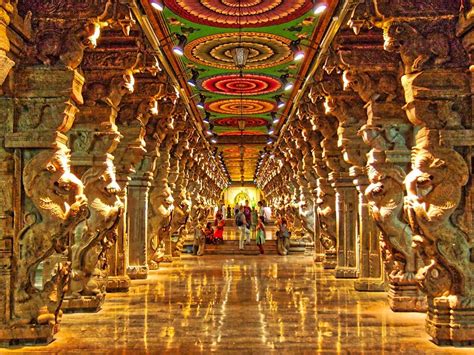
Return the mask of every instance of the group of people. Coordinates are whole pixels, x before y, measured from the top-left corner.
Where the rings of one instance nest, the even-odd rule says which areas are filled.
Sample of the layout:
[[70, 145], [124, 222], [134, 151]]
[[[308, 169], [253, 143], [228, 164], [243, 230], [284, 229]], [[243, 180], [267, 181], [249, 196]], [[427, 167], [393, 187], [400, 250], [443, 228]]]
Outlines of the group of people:
[[[257, 205], [257, 210], [255, 207], [251, 208], [247, 199], [244, 205], [237, 206], [234, 212], [235, 220], [239, 235], [239, 249], [243, 250], [245, 244], [250, 244], [251, 239], [255, 239], [261, 254], [264, 254], [264, 246], [266, 239], [266, 232], [265, 227], [269, 222], [271, 218], [271, 209], [266, 205], [264, 201], [259, 201]], [[206, 227], [196, 229], [194, 254], [199, 255], [203, 255], [204, 251], [204, 244], [219, 244], [223, 243], [223, 237], [225, 225], [225, 213], [229, 216], [230, 205], [226, 208], [223, 203], [217, 210], [214, 222], [207, 222]]]
[[258, 246], [261, 254], [264, 254], [264, 247], [266, 236], [265, 225], [271, 220], [271, 209], [265, 205], [263, 201], [258, 201], [258, 211], [255, 207], [251, 208], [247, 199], [244, 206], [236, 207], [235, 216], [235, 222], [238, 229], [239, 237], [239, 249], [243, 251], [245, 243], [250, 244], [251, 236], [255, 238], [257, 246]]
[[[221, 212], [217, 211], [214, 223], [210, 222], [207, 223], [206, 226], [202, 232], [205, 238], [207, 244], [223, 244], [223, 236], [225, 224], [225, 220]], [[215, 228], [212, 227], [213, 223]]]

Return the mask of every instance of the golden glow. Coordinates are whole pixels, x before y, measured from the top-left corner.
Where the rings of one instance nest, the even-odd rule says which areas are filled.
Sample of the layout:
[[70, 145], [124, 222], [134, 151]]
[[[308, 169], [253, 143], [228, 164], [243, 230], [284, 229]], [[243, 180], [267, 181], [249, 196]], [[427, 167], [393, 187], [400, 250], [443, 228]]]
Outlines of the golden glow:
[[94, 49], [97, 45], [97, 42], [101, 34], [101, 27], [99, 23], [95, 23], [93, 24], [94, 28], [94, 32], [88, 37], [89, 42]]

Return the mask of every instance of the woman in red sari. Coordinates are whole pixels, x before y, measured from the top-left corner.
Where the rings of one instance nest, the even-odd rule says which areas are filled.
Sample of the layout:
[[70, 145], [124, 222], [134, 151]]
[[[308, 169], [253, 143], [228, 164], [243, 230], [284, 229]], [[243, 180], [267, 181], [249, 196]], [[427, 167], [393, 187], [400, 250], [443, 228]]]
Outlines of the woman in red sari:
[[219, 212], [216, 214], [215, 225], [216, 228], [214, 234], [214, 239], [215, 243], [223, 243], [223, 235], [225, 223], [225, 221], [223, 218], [222, 214]]

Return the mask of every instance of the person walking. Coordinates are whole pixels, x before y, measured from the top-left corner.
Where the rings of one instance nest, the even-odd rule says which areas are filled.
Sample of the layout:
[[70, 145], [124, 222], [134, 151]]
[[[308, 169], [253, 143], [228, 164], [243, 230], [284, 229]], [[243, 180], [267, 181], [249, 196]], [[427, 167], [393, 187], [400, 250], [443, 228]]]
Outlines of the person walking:
[[249, 205], [249, 201], [245, 199], [244, 213], [246, 220], [246, 227], [245, 231], [246, 235], [246, 244], [250, 244], [250, 240], [251, 216], [251, 209]]
[[256, 243], [260, 251], [260, 254], [264, 254], [264, 249], [263, 245], [265, 244], [265, 228], [263, 215], [258, 218], [258, 223], [256, 229]]
[[253, 206], [251, 213], [251, 239], [256, 239], [256, 228], [258, 224], [258, 219], [259, 219], [257, 211]]
[[244, 208], [245, 207], [241, 206], [235, 218], [236, 224], [239, 234], [239, 250], [243, 250], [246, 237], [246, 229], [247, 223], [246, 218], [244, 212]]

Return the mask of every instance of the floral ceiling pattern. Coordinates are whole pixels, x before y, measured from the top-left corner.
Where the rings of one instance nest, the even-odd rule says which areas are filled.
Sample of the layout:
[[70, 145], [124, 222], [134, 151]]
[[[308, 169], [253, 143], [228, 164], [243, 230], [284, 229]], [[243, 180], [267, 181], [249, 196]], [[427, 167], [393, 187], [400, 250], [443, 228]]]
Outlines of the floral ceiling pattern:
[[[170, 41], [177, 44], [176, 35], [185, 36], [184, 54], [181, 58], [186, 77], [196, 79], [193, 88], [196, 105], [199, 101], [203, 110], [202, 117], [208, 119], [208, 134], [213, 134], [217, 142], [217, 146], [232, 181], [253, 181], [259, 157], [269, 139], [274, 139], [270, 133], [274, 128], [273, 121], [284, 113], [285, 107], [277, 106], [277, 100], [288, 101], [291, 92], [284, 91], [285, 78], [294, 81], [299, 79], [301, 69], [307, 58], [299, 62], [294, 62], [294, 41], [299, 40], [301, 49], [307, 49], [321, 16], [312, 14], [313, 0], [165, 0], [164, 19], [168, 27]], [[245, 65], [241, 70], [234, 64], [233, 51], [237, 47], [248, 48], [248, 57]]]

